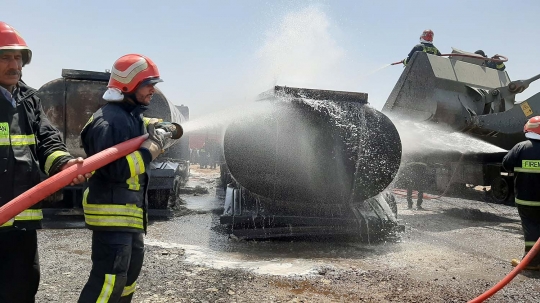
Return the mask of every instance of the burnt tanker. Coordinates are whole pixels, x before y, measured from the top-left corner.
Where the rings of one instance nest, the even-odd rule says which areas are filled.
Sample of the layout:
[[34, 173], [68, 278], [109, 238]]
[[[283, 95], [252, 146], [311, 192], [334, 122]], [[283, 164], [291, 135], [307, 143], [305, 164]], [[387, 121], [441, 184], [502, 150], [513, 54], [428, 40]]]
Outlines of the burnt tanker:
[[367, 94], [361, 93], [318, 90], [277, 86], [271, 90], [260, 95], [258, 102], [266, 102], [269, 110], [229, 125], [225, 131], [223, 144], [226, 167], [229, 172], [226, 190], [225, 209], [220, 221], [229, 226], [232, 234], [239, 237], [256, 238], [289, 236], [294, 235], [349, 234], [371, 235], [389, 231], [397, 226], [395, 201], [390, 193], [383, 192], [393, 179], [400, 165], [401, 145], [399, 134], [391, 121], [384, 115], [368, 105]]
[[[395, 121], [403, 139], [407, 134], [412, 140], [404, 140], [404, 158], [420, 156], [429, 167], [428, 174], [429, 183], [435, 185], [437, 190], [446, 191], [449, 185], [464, 188], [465, 184], [491, 186], [492, 199], [500, 203], [513, 204], [513, 176], [502, 169], [501, 162], [506, 152], [519, 142], [526, 139], [522, 128], [529, 118], [540, 115], [540, 92], [525, 100], [517, 102], [516, 95], [522, 92], [534, 81], [540, 79], [540, 75], [524, 80], [511, 80], [507, 72], [486, 67], [486, 59], [475, 54], [454, 49], [449, 58], [418, 52], [414, 54], [395, 85], [382, 110], [387, 115]], [[454, 140], [454, 144], [447, 143]]]
[[[43, 109], [53, 125], [59, 129], [71, 154], [75, 156], [86, 157], [80, 141], [80, 132], [92, 114], [107, 102], [101, 98], [107, 87], [110, 76], [110, 72], [101, 72], [63, 69], [61, 78], [53, 80], [45, 84], [38, 90], [37, 95], [41, 98]], [[189, 136], [184, 136], [151, 163], [149, 191], [149, 208], [154, 209], [165, 209], [171, 193], [186, 182], [189, 175]], [[158, 88], [143, 116], [157, 118], [181, 124], [187, 120], [188, 111], [186, 106], [177, 107], [168, 100]], [[65, 188], [62, 193], [54, 195], [48, 206], [63, 209], [75, 209], [80, 208], [82, 196], [82, 186], [71, 186]], [[54, 200], [63, 200], [62, 204]]]

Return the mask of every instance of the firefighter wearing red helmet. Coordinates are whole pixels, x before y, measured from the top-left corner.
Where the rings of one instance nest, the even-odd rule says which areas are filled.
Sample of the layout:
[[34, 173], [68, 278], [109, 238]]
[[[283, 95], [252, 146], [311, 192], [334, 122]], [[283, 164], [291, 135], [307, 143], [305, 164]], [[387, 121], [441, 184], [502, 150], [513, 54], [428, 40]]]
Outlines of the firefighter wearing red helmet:
[[420, 43], [418, 44], [411, 50], [406, 59], [403, 60], [403, 64], [406, 66], [415, 52], [424, 52], [429, 54], [436, 55], [440, 56], [441, 54], [439, 50], [433, 45], [433, 41], [434, 35], [433, 31], [429, 29], [423, 31], [422, 35], [420, 37]]
[[[522, 226], [524, 235], [524, 255], [526, 255], [540, 237], [540, 190], [538, 190], [538, 184], [540, 184], [540, 116], [536, 116], [529, 119], [525, 125], [524, 129], [526, 140], [515, 145], [504, 158], [502, 163], [503, 167], [506, 171], [514, 173], [514, 183], [515, 203], [522, 222]], [[540, 270], [540, 255], [537, 255], [529, 264], [525, 269], [532, 270]], [[516, 267], [520, 262], [520, 259], [512, 259], [511, 264]]]
[[[83, 161], [82, 157], [76, 159], [69, 154], [59, 131], [53, 127], [42, 110], [41, 100], [36, 96], [36, 90], [28, 86], [21, 80], [22, 68], [31, 61], [32, 53], [22, 36], [10, 25], [0, 21], [0, 159], [0, 171], [4, 172], [0, 176], [0, 207], [40, 182], [40, 169], [48, 175], [52, 175], [70, 166]], [[42, 211], [39, 203], [19, 214], [0, 226], [0, 259], [2, 263], [0, 267], [0, 302], [34, 302], [39, 285], [40, 275], [36, 228], [41, 228]], [[80, 175], [72, 182], [78, 184], [84, 182], [86, 178]]]
[[102, 98], [109, 102], [94, 113], [81, 131], [81, 141], [87, 155], [91, 156], [124, 141], [149, 133], [149, 137], [138, 150], [97, 170], [89, 180], [83, 195], [83, 206], [86, 226], [92, 231], [92, 260], [93, 264], [89, 278], [80, 295], [79, 302], [130, 302], [136, 288], [136, 282], [143, 264], [144, 250], [143, 235], [146, 231], [147, 221], [147, 203], [146, 190], [149, 180], [148, 173], [150, 163], [163, 151], [165, 138], [158, 131], [157, 119], [144, 118], [143, 114], [149, 104], [155, 91], [155, 83], [162, 82], [157, 66], [147, 57], [137, 54], [129, 54], [117, 59], [112, 68], [108, 87]]

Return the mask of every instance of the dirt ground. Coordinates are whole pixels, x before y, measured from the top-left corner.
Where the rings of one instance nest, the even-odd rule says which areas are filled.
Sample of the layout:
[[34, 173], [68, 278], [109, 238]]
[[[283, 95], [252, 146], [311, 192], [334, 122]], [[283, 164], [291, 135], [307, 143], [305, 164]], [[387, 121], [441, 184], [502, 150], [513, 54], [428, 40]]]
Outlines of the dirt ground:
[[[405, 231], [396, 237], [375, 243], [367, 243], [349, 239], [295, 239], [264, 241], [246, 241], [230, 238], [219, 223], [222, 199], [215, 194], [219, 170], [199, 169], [193, 164], [189, 189], [182, 196], [182, 208], [173, 219], [152, 222], [147, 233], [145, 261], [133, 302], [467, 302], [491, 287], [512, 270], [510, 259], [522, 256], [523, 240], [519, 218], [515, 208], [482, 202], [482, 194], [474, 193], [467, 199], [445, 197], [435, 200], [426, 200], [423, 205], [426, 210], [407, 210], [405, 201], [397, 195], [400, 222], [405, 226]], [[91, 265], [90, 258], [91, 233], [76, 222], [68, 225], [71, 229], [46, 228], [39, 231], [39, 238], [42, 278], [36, 302], [75, 302], [88, 277]], [[540, 302], [540, 273], [524, 272], [486, 302]]]

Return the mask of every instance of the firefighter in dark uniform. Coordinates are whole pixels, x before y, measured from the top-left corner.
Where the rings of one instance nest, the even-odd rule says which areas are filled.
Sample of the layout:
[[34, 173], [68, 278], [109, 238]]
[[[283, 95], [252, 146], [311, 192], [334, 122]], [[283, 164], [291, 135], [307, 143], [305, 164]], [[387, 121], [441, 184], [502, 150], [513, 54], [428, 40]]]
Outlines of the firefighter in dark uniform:
[[81, 139], [85, 152], [90, 156], [130, 139], [140, 136], [148, 132], [149, 136], [138, 150], [97, 170], [89, 180], [83, 196], [83, 206], [86, 226], [93, 231], [92, 240], [92, 267], [90, 276], [80, 295], [79, 302], [130, 302], [136, 287], [136, 282], [143, 264], [144, 250], [143, 235], [146, 231], [147, 221], [147, 188], [149, 180], [147, 172], [150, 163], [162, 152], [164, 139], [156, 130], [158, 119], [143, 118], [143, 113], [149, 104], [155, 91], [155, 83], [162, 82], [156, 65], [147, 57], [135, 53], [120, 57], [113, 65], [108, 88], [103, 97], [108, 103], [93, 114], [81, 132]]
[[[43, 111], [40, 99], [36, 95], [36, 90], [28, 86], [20, 79], [23, 66], [30, 63], [32, 54], [23, 39], [14, 28], [4, 22], [0, 22], [0, 169], [2, 173], [0, 177], [0, 207], [40, 182], [40, 170], [48, 175], [52, 175], [72, 165], [84, 160], [80, 158], [74, 159], [68, 152], [59, 131], [53, 127]], [[36, 228], [40, 230], [43, 214], [38, 203], [0, 226], [0, 302], [14, 302], [21, 303], [34, 302], [39, 285], [40, 275]], [[81, 174], [72, 184], [79, 184], [86, 180]]]
[[[504, 62], [495, 62], [491, 60], [485, 60], [484, 65], [489, 68], [495, 69], [500, 71], [504, 71], [505, 70], [505, 66]], [[483, 50], [478, 50], [474, 53], [480, 55], [485, 58], [487, 58]], [[496, 54], [490, 59], [495, 59], [497, 60], [501, 58], [500, 55]]]
[[422, 204], [423, 202], [423, 195], [426, 185], [425, 179], [426, 180], [425, 176], [427, 172], [427, 164], [422, 162], [414, 160], [405, 164], [403, 170], [404, 170], [403, 174], [405, 179], [405, 183], [407, 190], [407, 196], [408, 210], [413, 208], [413, 192], [415, 189], [418, 193], [417, 198], [417, 210], [423, 210]]
[[[525, 135], [528, 140], [516, 144], [508, 153], [504, 158], [502, 163], [505, 170], [509, 172], [514, 172], [515, 203], [521, 219], [524, 236], [525, 252], [526, 255], [540, 237], [540, 190], [538, 190], [540, 182], [540, 115], [532, 118], [525, 124], [524, 129]], [[530, 270], [540, 270], [540, 255], [536, 255], [526, 268]], [[519, 258], [511, 260], [512, 266], [517, 266], [520, 262]]]
[[415, 52], [424, 52], [426, 53], [440, 56], [441, 54], [439, 50], [433, 45], [433, 40], [434, 34], [432, 30], [428, 29], [429, 30], [424, 30], [421, 36], [420, 37], [420, 43], [418, 44], [411, 50], [406, 59], [403, 60], [403, 64], [406, 66]]

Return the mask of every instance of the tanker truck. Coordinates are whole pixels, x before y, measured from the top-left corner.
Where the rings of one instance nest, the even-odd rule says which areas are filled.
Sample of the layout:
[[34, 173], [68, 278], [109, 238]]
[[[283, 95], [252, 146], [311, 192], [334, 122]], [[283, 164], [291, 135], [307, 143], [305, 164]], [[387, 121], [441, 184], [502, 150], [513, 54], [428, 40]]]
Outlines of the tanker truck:
[[268, 91], [260, 94], [256, 102], [264, 102], [268, 109], [228, 125], [224, 131], [223, 148], [222, 182], [225, 186], [224, 211], [219, 221], [226, 225], [232, 235], [241, 238], [262, 238], [319, 235], [358, 235], [365, 237], [383, 236], [399, 228], [396, 203], [391, 194], [384, 190], [393, 179], [400, 165], [401, 151], [400, 137], [393, 123], [383, 114], [368, 105], [366, 93], [346, 92], [276, 86]]
[[[80, 142], [80, 131], [93, 113], [106, 103], [102, 98], [111, 74], [107, 72], [63, 69], [61, 77], [45, 84], [38, 90], [37, 94], [41, 99], [44, 112], [50, 120], [52, 124], [60, 130], [67, 148], [73, 156], [87, 157]], [[148, 193], [150, 215], [165, 215], [169, 214], [168, 203], [170, 195], [174, 195], [178, 188], [182, 186], [187, 182], [189, 174], [189, 136], [184, 136], [151, 163], [149, 188]], [[77, 214], [82, 213], [82, 185], [77, 186], [69, 186], [44, 201], [44, 212], [56, 214]], [[181, 124], [188, 120], [190, 110], [185, 106], [174, 106], [156, 86], [156, 91], [148, 108], [143, 116], [157, 118]]]
[[453, 48], [452, 54], [447, 57], [418, 52], [414, 54], [395, 85], [382, 110], [396, 125], [403, 140], [403, 157], [406, 162], [410, 155], [420, 156], [429, 168], [427, 177], [438, 191], [446, 191], [450, 186], [460, 188], [468, 184], [490, 187], [491, 198], [498, 203], [513, 204], [513, 175], [503, 171], [501, 162], [505, 154], [517, 143], [524, 140], [523, 126], [529, 118], [540, 114], [540, 94], [536, 94], [524, 101], [516, 101], [516, 94], [524, 91], [530, 83], [540, 78], [540, 75], [525, 80], [511, 81], [506, 71], [501, 71], [486, 67], [484, 58], [474, 54]]

